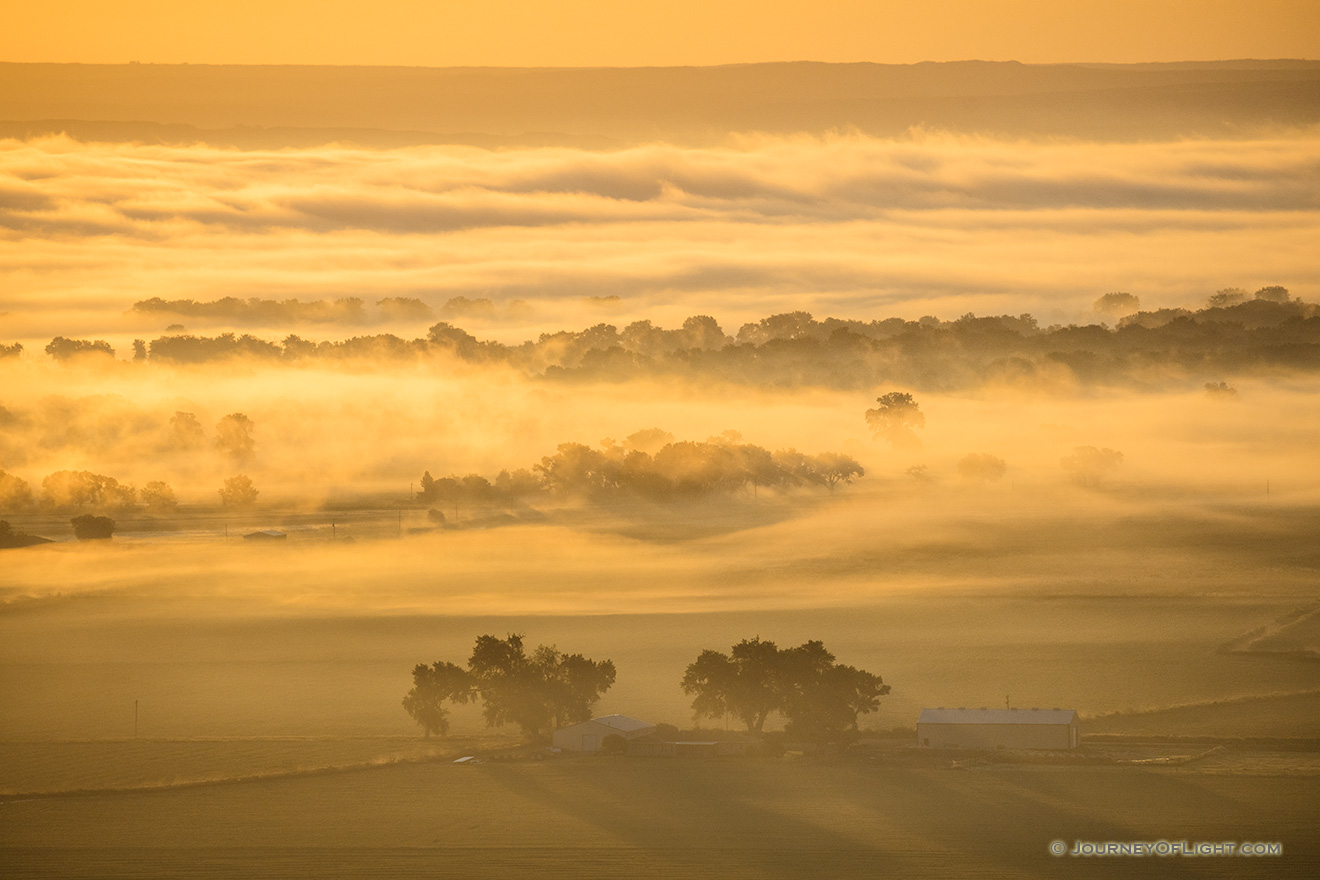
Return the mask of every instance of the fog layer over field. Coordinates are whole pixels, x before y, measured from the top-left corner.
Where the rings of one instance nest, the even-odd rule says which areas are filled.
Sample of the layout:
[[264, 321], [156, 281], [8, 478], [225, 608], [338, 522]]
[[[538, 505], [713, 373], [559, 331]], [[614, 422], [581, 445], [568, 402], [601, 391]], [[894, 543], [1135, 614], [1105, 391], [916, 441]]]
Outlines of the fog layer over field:
[[[686, 724], [691, 707], [678, 682], [697, 654], [760, 635], [786, 648], [813, 639], [893, 686], [873, 727], [911, 726], [921, 705], [1064, 705], [1092, 714], [1229, 700], [1311, 700], [1314, 602], [1320, 354], [1320, 168], [1313, 65], [1244, 63], [1147, 70], [976, 64], [904, 68], [787, 66], [657, 71], [484, 71], [2, 66], [0, 178], [0, 508], [8, 544], [37, 534], [58, 543], [0, 550], [0, 738], [122, 737], [135, 700], [153, 736], [416, 733], [401, 704], [414, 663], [465, 660], [477, 635], [525, 632], [528, 642], [615, 661], [620, 678], [599, 709]], [[115, 518], [111, 542], [72, 540], [75, 515]], [[1282, 709], [1262, 724], [1276, 735], [1315, 735], [1314, 720]], [[913, 395], [898, 427], [866, 412]], [[262, 547], [239, 536], [279, 528], [289, 537]], [[454, 729], [480, 732], [477, 709], [462, 707]]]
[[509, 342], [539, 331], [647, 318], [669, 326], [700, 312], [732, 324], [795, 308], [844, 318], [1032, 312], [1044, 323], [1090, 318], [1090, 303], [1105, 290], [1133, 291], [1146, 307], [1195, 306], [1220, 287], [1284, 283], [1303, 299], [1316, 299], [1318, 143], [1313, 133], [1248, 139], [1105, 144], [1066, 140], [1015, 140], [915, 131], [905, 137], [731, 135], [719, 146], [685, 147], [656, 143], [602, 152], [564, 148], [490, 150], [439, 146], [389, 150], [335, 146], [278, 150], [78, 143], [62, 137], [0, 142], [0, 268], [8, 279], [0, 301], [0, 337], [36, 343], [57, 335], [141, 336], [165, 325], [125, 310], [146, 298], [209, 300], [225, 296], [309, 299], [411, 297], [438, 308], [455, 297], [491, 300], [496, 309], [474, 317], [467, 328]]

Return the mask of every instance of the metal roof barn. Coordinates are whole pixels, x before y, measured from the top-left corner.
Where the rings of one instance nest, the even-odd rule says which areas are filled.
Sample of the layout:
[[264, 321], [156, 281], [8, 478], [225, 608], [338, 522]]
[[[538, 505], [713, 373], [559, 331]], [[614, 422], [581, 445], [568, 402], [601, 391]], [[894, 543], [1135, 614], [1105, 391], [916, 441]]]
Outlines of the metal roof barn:
[[623, 715], [613, 714], [555, 730], [552, 735], [552, 743], [554, 747], [566, 751], [598, 751], [606, 735], [617, 735], [626, 740], [654, 733], [655, 728], [653, 724]]
[[1075, 749], [1080, 743], [1077, 712], [1071, 709], [969, 709], [965, 708], [949, 709], [941, 707], [923, 709], [917, 722], [918, 742], [922, 747], [972, 749]]

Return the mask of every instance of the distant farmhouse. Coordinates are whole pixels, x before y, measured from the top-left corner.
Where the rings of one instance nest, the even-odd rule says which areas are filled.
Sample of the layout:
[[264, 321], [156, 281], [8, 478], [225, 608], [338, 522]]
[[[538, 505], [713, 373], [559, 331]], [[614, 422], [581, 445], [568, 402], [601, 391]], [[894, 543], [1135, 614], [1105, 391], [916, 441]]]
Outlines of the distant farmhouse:
[[247, 534], [243, 536], [245, 540], [267, 541], [270, 540], [287, 540], [287, 534], [281, 531], [272, 529], [268, 529]]
[[605, 737], [612, 734], [627, 740], [655, 733], [656, 728], [653, 724], [623, 715], [614, 714], [597, 718], [554, 731], [552, 735], [552, 746], [564, 751], [585, 752], [593, 752], [599, 750]]
[[1070, 709], [970, 709], [964, 708], [950, 709], [941, 707], [922, 709], [917, 724], [918, 743], [921, 747], [972, 749], [1075, 749], [1080, 743], [1077, 711]]

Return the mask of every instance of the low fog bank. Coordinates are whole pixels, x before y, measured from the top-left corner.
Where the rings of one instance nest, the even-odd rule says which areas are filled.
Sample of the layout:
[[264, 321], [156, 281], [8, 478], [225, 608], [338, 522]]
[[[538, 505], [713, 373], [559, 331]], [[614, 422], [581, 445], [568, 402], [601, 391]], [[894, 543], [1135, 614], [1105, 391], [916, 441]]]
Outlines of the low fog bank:
[[[456, 523], [482, 516], [570, 508], [584, 501], [659, 497], [655, 491], [614, 491], [662, 461], [662, 477], [689, 483], [708, 499], [728, 497], [754, 506], [759, 499], [823, 497], [870, 485], [985, 487], [1080, 486], [1098, 497], [1117, 489], [1182, 496], [1228, 492], [1313, 494], [1318, 476], [1310, 461], [1320, 420], [1312, 404], [1316, 383], [1308, 377], [1247, 380], [1145, 394], [1085, 387], [1043, 394], [1002, 387], [966, 392], [901, 391], [902, 384], [857, 389], [763, 388], [683, 381], [546, 382], [503, 367], [454, 360], [442, 371], [432, 364], [349, 371], [317, 365], [252, 362], [183, 367], [111, 362], [101, 369], [42, 358], [0, 360], [6, 390], [0, 396], [0, 518], [106, 513], [128, 519], [148, 513], [168, 526], [170, 518], [248, 510], [294, 513], [365, 507], [420, 512], [437, 507]], [[480, 487], [518, 489], [521, 495], [460, 494], [456, 520], [448, 494], [426, 494], [422, 479], [469, 478]], [[910, 424], [876, 398], [908, 395], [915, 410]], [[237, 477], [256, 493], [222, 494]], [[553, 472], [565, 466], [575, 477], [557, 483]]]
[[[536, 523], [504, 523], [496, 527], [395, 529], [394, 516], [346, 518], [331, 532], [332, 514], [285, 523], [286, 540], [268, 543], [246, 541], [217, 522], [181, 535], [159, 532], [4, 551], [8, 577], [0, 592], [8, 616], [94, 609], [111, 625], [116, 606], [129, 614], [240, 617], [450, 615], [591, 615], [863, 606], [893, 595], [970, 596], [1307, 596], [1320, 558], [1307, 538], [1320, 520], [1320, 499], [1244, 486], [1240, 492], [1182, 498], [1166, 491], [1113, 491], [1100, 496], [1081, 488], [1027, 484], [1001, 487], [883, 487], [816, 499], [813, 503], [633, 505], [558, 513]], [[411, 511], [404, 523], [425, 523], [420, 511]], [[256, 515], [247, 514], [244, 530], [263, 523]]]
[[0, 298], [0, 340], [39, 348], [55, 336], [154, 338], [174, 324], [202, 333], [257, 330], [325, 339], [327, 326], [417, 335], [428, 314], [507, 344], [574, 326], [647, 320], [674, 327], [691, 315], [710, 314], [731, 329], [777, 312], [906, 318], [1031, 312], [1044, 325], [1093, 321], [1092, 302], [1104, 291], [1127, 290], [1148, 308], [1197, 307], [1220, 288], [1287, 284], [1301, 299], [1320, 300], [1320, 281], [1310, 245], [1317, 236], [1315, 134], [1134, 144], [1004, 139], [921, 131], [894, 140], [851, 134], [784, 137], [748, 135], [705, 148], [659, 143], [597, 153], [565, 148], [490, 151], [440, 147], [382, 150], [345, 146], [242, 152], [199, 146], [87, 144], [61, 138], [0, 142], [0, 265], [9, 282]]

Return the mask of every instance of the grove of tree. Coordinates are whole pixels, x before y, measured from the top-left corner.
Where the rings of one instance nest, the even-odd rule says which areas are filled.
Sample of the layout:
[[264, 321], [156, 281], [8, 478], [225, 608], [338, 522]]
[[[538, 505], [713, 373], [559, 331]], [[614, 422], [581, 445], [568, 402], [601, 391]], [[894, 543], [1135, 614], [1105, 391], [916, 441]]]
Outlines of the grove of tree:
[[615, 665], [610, 660], [594, 661], [580, 654], [565, 654], [553, 646], [538, 646], [529, 655], [520, 634], [510, 634], [504, 640], [488, 634], [477, 638], [466, 669], [445, 661], [417, 665], [413, 671], [413, 687], [403, 699], [403, 706], [429, 737], [433, 733], [443, 735], [448, 729], [448, 703], [466, 703], [479, 698], [487, 726], [515, 725], [527, 736], [537, 738], [555, 728], [589, 719], [599, 698], [615, 683]]
[[775, 643], [758, 637], [738, 642], [728, 654], [706, 649], [686, 669], [682, 684], [684, 692], [694, 697], [692, 705], [696, 717], [720, 718], [728, 714], [742, 722], [750, 733], [761, 733], [768, 718], [777, 711], [786, 719], [785, 731], [789, 736], [811, 742], [839, 742], [856, 736], [858, 715], [877, 711], [880, 698], [891, 691], [880, 676], [835, 662], [835, 658], [820, 641], [809, 641], [795, 648], [779, 649]]

